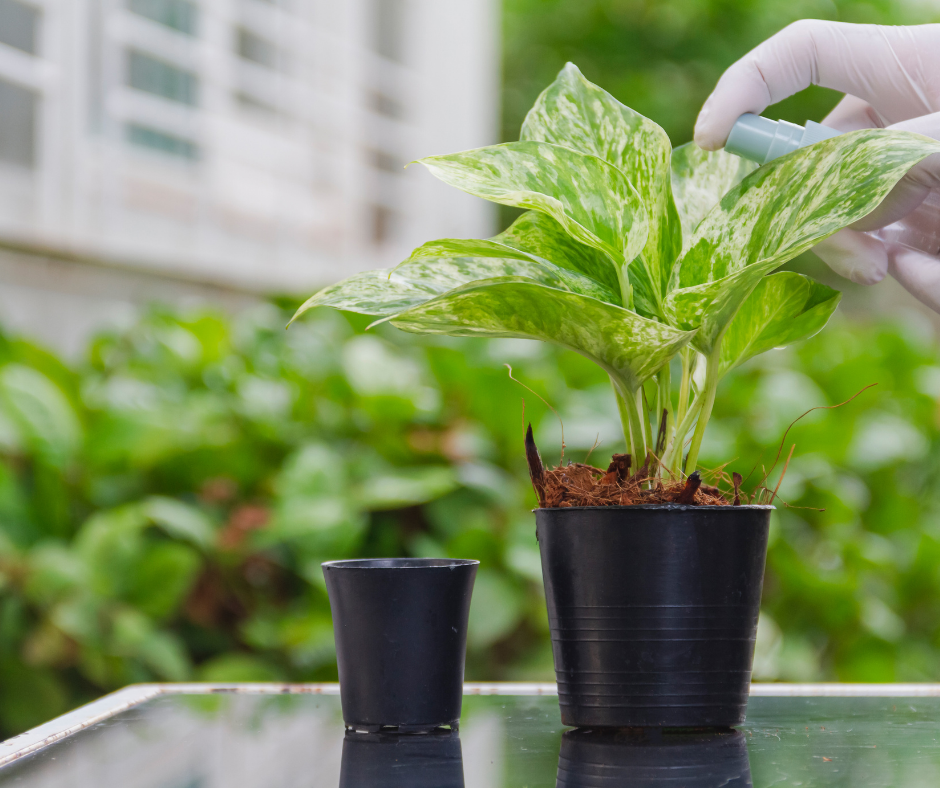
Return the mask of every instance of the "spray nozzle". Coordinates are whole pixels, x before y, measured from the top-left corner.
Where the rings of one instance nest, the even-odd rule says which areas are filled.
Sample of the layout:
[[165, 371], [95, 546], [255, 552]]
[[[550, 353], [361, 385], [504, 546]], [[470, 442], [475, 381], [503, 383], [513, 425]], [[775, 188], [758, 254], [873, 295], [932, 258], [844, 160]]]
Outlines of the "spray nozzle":
[[775, 121], [750, 113], [745, 113], [737, 120], [729, 136], [725, 147], [726, 151], [759, 163], [764, 164], [787, 153], [825, 139], [839, 136], [841, 132], [811, 121], [804, 127], [783, 120]]

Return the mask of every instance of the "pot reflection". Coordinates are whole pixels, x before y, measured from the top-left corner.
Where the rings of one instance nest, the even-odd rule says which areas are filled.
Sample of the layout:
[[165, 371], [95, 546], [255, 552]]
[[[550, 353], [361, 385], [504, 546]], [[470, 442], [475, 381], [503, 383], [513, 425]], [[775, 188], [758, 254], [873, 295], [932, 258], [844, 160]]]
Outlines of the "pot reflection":
[[557, 776], [557, 788], [600, 788], [607, 785], [622, 788], [667, 788], [716, 788], [721, 785], [730, 788], [744, 788], [752, 786], [745, 738], [743, 732], [732, 730], [713, 732], [664, 732], [656, 730], [618, 730], [576, 729], [563, 734]]
[[464, 788], [462, 755], [459, 735], [454, 731], [443, 731], [422, 735], [387, 733], [356, 733], [348, 730], [344, 738], [340, 782], [340, 788]]

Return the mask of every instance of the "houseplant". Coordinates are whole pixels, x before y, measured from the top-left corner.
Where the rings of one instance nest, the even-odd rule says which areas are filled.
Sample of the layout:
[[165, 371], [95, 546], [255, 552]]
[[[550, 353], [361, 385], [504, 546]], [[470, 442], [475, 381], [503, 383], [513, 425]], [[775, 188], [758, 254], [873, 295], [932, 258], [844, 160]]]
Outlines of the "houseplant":
[[[521, 141], [421, 160], [435, 176], [467, 192], [527, 211], [506, 231], [489, 240], [444, 239], [424, 244], [394, 270], [361, 273], [315, 294], [296, 313], [321, 305], [370, 314], [408, 332], [540, 339], [574, 350], [600, 365], [610, 377], [627, 447], [605, 472], [582, 464], [544, 470], [531, 442], [527, 448], [540, 505], [537, 516], [564, 721], [580, 725], [731, 725], [743, 719], [762, 573], [769, 508], [731, 506], [714, 490], [701, 489], [695, 466], [720, 380], [727, 372], [761, 352], [811, 336], [823, 327], [838, 304], [840, 293], [798, 273], [774, 271], [817, 242], [870, 213], [913, 165], [940, 150], [939, 143], [910, 133], [864, 129], [810, 146], [758, 168], [725, 153], [706, 153], [689, 144], [672, 150], [664, 131], [589, 82], [570, 63], [541, 95], [522, 126]], [[647, 578], [643, 601], [632, 598], [611, 561], [614, 555], [631, 556]], [[582, 605], [606, 604], [626, 618], [568, 617], [576, 593]], [[695, 610], [698, 604], [725, 611], [705, 626], [694, 615], [672, 618], [668, 610]], [[631, 663], [617, 643], [650, 643]], [[587, 572], [576, 561], [607, 562], [605, 571]], [[737, 587], [716, 582], [719, 571], [744, 583]], [[681, 594], [669, 579], [692, 578]], [[727, 543], [716, 554], [719, 523]], [[573, 562], [573, 538], [582, 546]], [[705, 552], [725, 559], [709, 564]]]

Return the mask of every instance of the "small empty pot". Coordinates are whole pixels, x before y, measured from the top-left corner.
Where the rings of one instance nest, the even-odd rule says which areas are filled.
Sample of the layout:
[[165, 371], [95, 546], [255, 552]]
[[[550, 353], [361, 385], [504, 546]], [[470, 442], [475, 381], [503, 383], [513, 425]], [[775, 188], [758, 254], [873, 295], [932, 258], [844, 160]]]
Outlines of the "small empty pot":
[[393, 558], [335, 561], [322, 564], [332, 610], [344, 722], [349, 728], [370, 733], [391, 727], [401, 732], [426, 732], [442, 726], [458, 727], [461, 708], [468, 618], [473, 584], [479, 562], [474, 560]]
[[343, 744], [341, 774], [339, 788], [465, 788], [460, 740], [456, 731], [442, 731], [423, 736], [414, 736], [379, 733], [361, 733], [347, 731]]

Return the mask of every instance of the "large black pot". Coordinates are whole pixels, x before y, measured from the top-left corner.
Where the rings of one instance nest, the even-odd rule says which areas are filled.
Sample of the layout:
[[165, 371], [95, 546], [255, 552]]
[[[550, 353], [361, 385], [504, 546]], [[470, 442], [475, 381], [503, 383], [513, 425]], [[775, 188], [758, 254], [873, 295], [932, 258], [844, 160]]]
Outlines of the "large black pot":
[[461, 708], [469, 608], [478, 560], [390, 558], [336, 561], [322, 564], [332, 611], [343, 715], [348, 728], [371, 732], [391, 727], [403, 732], [421, 732], [448, 725], [457, 729]]
[[457, 731], [447, 731], [422, 735], [347, 732], [343, 744], [341, 772], [339, 788], [464, 788], [461, 746]]
[[763, 575], [771, 506], [714, 507], [670, 505], [615, 507], [578, 507], [535, 510], [563, 724], [579, 727], [729, 727], [743, 722], [747, 703]]
[[752, 785], [745, 736], [739, 731], [699, 733], [679, 732], [672, 733], [579, 729], [563, 734], [557, 774], [557, 788], [687, 788], [748, 788]]

